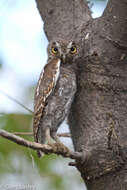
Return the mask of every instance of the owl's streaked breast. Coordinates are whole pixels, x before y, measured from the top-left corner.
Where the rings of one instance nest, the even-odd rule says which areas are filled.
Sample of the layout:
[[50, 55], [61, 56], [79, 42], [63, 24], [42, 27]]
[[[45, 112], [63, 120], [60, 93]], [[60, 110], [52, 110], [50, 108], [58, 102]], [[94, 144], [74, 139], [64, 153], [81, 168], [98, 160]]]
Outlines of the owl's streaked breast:
[[53, 91], [56, 85], [60, 72], [60, 60], [58, 59], [54, 59], [50, 61], [49, 61], [47, 65], [44, 67], [44, 71], [41, 72], [40, 76], [35, 93], [34, 104], [34, 115], [33, 128], [35, 140], [37, 143], [38, 141], [37, 133], [40, 126], [40, 121], [43, 114], [43, 111], [45, 107], [47, 100], [47, 99]]

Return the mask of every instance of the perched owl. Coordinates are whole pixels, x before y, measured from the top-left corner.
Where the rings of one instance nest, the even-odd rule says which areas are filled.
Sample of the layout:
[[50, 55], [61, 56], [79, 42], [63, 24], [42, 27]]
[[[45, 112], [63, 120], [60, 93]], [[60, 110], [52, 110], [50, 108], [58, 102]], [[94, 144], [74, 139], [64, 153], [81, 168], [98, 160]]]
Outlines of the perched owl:
[[[76, 90], [76, 78], [75, 71], [73, 67], [73, 61], [74, 57], [78, 54], [77, 49], [75, 42], [69, 42], [51, 41], [53, 42], [49, 43], [48, 50], [48, 61], [40, 75], [37, 86], [35, 92], [34, 104], [34, 108], [33, 129], [35, 142], [41, 143], [42, 144], [47, 143], [45, 142], [51, 143], [51, 138], [60, 143], [59, 139], [57, 136], [57, 131], [60, 125], [68, 115]], [[40, 156], [41, 155], [40, 151], [38, 151], [38, 155]]]

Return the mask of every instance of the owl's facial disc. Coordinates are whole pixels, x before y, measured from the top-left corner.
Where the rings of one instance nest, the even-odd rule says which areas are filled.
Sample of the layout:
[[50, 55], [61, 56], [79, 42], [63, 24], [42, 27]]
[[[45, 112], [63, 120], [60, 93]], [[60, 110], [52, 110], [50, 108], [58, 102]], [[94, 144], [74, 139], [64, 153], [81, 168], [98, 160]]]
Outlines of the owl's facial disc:
[[61, 48], [61, 57], [62, 63], [65, 63], [63, 64], [67, 63], [71, 64], [73, 59], [75, 55], [76, 53], [77, 55], [77, 48], [75, 43], [71, 41], [72, 42], [70, 42], [67, 44], [63, 44], [63, 46]]
[[62, 60], [61, 61], [63, 64], [68, 63], [72, 63], [73, 58], [75, 55], [76, 53], [77, 55], [77, 48], [75, 43], [71, 41], [72, 42], [67, 43], [65, 42], [53, 41], [51, 45], [51, 52], [53, 56], [58, 58]]

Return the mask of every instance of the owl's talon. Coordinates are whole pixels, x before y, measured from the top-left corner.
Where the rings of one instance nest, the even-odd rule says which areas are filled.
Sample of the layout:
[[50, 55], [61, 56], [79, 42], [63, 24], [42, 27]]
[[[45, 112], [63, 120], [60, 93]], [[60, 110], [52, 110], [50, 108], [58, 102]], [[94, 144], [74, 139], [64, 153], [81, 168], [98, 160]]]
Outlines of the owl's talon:
[[61, 153], [66, 154], [70, 151], [69, 150], [64, 144], [60, 143], [55, 143], [51, 144], [47, 144], [53, 148], [54, 152], [58, 153], [61, 152], [59, 153], [63, 152]]

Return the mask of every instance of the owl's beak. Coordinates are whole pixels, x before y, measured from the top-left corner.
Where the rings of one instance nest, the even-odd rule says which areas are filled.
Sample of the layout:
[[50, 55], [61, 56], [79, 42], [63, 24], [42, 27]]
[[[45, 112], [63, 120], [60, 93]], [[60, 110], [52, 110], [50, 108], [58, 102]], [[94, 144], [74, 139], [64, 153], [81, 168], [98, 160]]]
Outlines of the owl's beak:
[[64, 55], [63, 53], [61, 56], [62, 59], [62, 63], [65, 63], [66, 57], [65, 53]]

